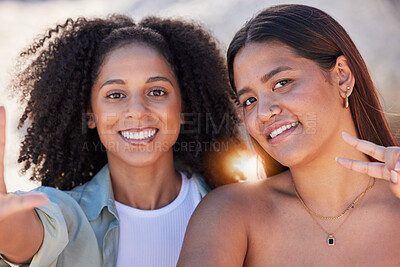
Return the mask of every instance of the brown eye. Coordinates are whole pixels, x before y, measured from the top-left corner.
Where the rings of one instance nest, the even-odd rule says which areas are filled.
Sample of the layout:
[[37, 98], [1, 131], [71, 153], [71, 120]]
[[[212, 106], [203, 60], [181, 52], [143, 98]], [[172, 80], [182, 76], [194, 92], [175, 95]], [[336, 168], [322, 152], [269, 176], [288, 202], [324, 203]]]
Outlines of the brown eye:
[[252, 97], [251, 97], [247, 99], [243, 102], [243, 106], [245, 107], [249, 106], [256, 101], [256, 98]]
[[152, 89], [154, 90], [150, 91], [148, 95], [157, 97], [164, 96], [167, 92], [165, 90], [161, 89]]
[[275, 91], [275, 90], [280, 88], [283, 87], [291, 81], [287, 79], [284, 80], [281, 80], [277, 82], [272, 90]]
[[109, 94], [105, 97], [112, 99], [120, 99], [125, 97], [122, 93], [114, 92], [113, 92]]

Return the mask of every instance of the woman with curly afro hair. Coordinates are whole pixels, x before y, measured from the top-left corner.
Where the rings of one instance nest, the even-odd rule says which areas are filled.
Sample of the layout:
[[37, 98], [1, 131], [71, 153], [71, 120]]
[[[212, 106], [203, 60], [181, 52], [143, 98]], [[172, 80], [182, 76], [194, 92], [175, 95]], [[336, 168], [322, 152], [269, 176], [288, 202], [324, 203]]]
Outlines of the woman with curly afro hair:
[[197, 204], [207, 192], [218, 184], [206, 166], [206, 154], [214, 151], [216, 142], [237, 142], [236, 115], [230, 92], [224, 59], [211, 35], [199, 26], [188, 22], [150, 17], [136, 24], [129, 17], [114, 15], [106, 19], [69, 19], [62, 25], [57, 25], [20, 55], [20, 60], [25, 64], [13, 82], [14, 90], [20, 94], [26, 106], [18, 127], [27, 127], [27, 133], [22, 143], [19, 160], [23, 165], [23, 172], [30, 171], [33, 179], [43, 184], [34, 192], [23, 194], [7, 194], [4, 183], [3, 166], [5, 135], [5, 111], [0, 107], [0, 206], [0, 251], [3, 263], [28, 264], [32, 266], [175, 266], [177, 261], [188, 221]]

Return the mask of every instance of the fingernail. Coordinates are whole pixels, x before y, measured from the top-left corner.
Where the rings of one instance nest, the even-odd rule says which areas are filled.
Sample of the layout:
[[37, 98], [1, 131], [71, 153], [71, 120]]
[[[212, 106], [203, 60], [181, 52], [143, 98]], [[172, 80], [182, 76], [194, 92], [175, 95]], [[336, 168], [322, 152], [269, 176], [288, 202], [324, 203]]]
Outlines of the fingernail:
[[338, 161], [339, 157], [335, 157], [335, 161], [339, 162]]
[[400, 161], [397, 161], [396, 165], [395, 166], [394, 170], [398, 172], [400, 171]]
[[342, 137], [347, 137], [353, 139], [357, 139], [357, 138], [345, 132], [342, 132]]
[[397, 173], [396, 172], [392, 170], [390, 176], [391, 182], [395, 184], [396, 184], [398, 180], [397, 175]]

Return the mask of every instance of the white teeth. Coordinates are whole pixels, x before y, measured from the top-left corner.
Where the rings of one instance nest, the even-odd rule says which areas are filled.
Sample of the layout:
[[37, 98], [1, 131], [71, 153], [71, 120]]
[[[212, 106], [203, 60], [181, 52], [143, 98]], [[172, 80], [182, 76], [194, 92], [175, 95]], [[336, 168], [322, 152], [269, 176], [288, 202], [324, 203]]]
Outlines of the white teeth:
[[121, 131], [121, 135], [126, 138], [128, 139], [137, 140], [142, 140], [147, 139], [154, 136], [156, 132], [156, 129], [152, 129], [154, 130], [146, 130], [138, 132]]
[[287, 125], [282, 126], [279, 128], [273, 131], [270, 135], [271, 138], [273, 138], [285, 131], [299, 124], [299, 122], [294, 122], [296, 123], [292, 123]]

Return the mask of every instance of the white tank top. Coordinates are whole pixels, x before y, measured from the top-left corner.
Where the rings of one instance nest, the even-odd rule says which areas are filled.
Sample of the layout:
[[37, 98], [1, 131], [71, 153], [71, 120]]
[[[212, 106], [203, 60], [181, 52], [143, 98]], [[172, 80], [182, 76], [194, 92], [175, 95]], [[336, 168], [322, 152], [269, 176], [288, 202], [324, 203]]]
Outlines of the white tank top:
[[120, 229], [119, 246], [117, 262], [117, 267], [131, 267], [129, 266], [145, 267], [158, 266], [156, 267], [169, 266], [176, 266], [188, 222], [195, 208], [201, 200], [201, 196], [197, 186], [193, 179], [188, 179], [182, 172], [182, 185], [179, 193], [175, 200], [166, 206], [156, 210], [142, 210], [131, 207], [115, 201], [116, 207], [120, 221]]

